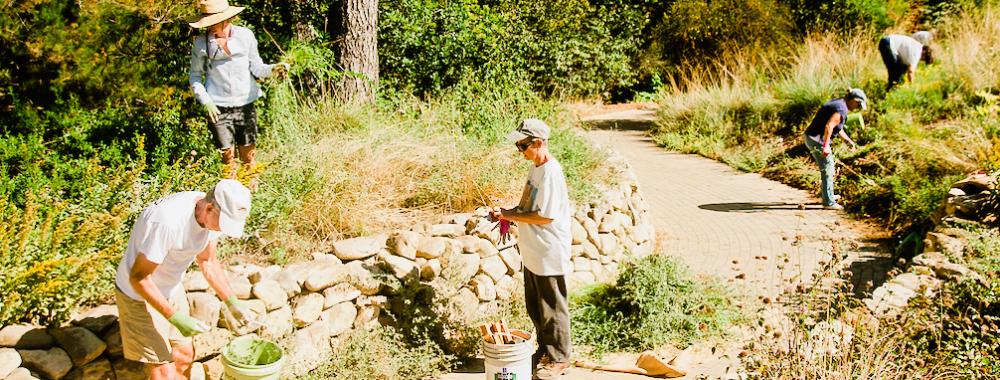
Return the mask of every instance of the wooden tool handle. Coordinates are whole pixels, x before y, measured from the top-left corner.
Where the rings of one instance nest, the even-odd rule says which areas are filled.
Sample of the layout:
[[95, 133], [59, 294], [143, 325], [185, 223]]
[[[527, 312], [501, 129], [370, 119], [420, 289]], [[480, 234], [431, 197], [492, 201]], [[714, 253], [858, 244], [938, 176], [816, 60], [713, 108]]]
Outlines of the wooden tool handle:
[[599, 364], [581, 361], [578, 361], [574, 364], [578, 367], [597, 370], [613, 372], [629, 373], [643, 375], [648, 375], [648, 372], [640, 368], [632, 366], [624, 366], [602, 365]]

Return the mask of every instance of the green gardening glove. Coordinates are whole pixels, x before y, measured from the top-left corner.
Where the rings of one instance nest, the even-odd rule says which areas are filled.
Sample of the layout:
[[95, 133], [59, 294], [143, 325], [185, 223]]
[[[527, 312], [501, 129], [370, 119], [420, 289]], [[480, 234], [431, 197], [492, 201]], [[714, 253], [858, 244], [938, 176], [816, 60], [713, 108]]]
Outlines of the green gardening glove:
[[225, 300], [225, 304], [238, 322], [239, 322], [245, 326], [250, 326], [256, 323], [255, 319], [253, 314], [244, 302], [239, 300], [236, 296], [232, 296]]
[[204, 107], [207, 113], [209, 120], [214, 124], [218, 122], [221, 113], [218, 107], [213, 103], [208, 103], [204, 105]]
[[209, 326], [203, 322], [183, 313], [176, 312], [169, 318], [169, 322], [179, 330], [183, 336], [190, 337], [205, 332], [209, 330]]

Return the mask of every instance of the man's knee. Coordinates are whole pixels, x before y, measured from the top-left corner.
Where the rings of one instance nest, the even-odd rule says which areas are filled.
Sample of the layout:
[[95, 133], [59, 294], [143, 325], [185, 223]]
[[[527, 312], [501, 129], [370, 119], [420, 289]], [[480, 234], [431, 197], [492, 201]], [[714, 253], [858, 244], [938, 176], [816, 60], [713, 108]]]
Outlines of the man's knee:
[[193, 362], [194, 354], [194, 348], [192, 343], [185, 344], [179, 345], [172, 347], [172, 356], [175, 362], [179, 364], [190, 364]]
[[174, 379], [176, 372], [176, 368], [174, 363], [167, 362], [169, 363], [155, 364], [147, 364], [147, 367], [150, 378], [150, 380], [170, 380]]

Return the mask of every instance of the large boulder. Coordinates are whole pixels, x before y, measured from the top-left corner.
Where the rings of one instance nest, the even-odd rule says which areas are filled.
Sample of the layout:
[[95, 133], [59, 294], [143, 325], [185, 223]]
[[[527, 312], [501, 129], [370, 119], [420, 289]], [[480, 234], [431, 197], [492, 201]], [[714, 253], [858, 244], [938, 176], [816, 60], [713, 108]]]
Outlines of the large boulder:
[[220, 353], [222, 348], [231, 340], [233, 334], [229, 330], [218, 328], [214, 328], [202, 333], [194, 336], [193, 341], [195, 352], [194, 361], [200, 361], [213, 355]]
[[4, 379], [8, 375], [20, 366], [22, 362], [20, 356], [15, 349], [9, 348], [0, 348], [0, 379]]
[[363, 263], [359, 261], [355, 261], [345, 265], [346, 277], [346, 282], [352, 285], [359, 290], [365, 295], [372, 295], [376, 294], [381, 290], [382, 284]]
[[219, 320], [220, 314], [223, 304], [216, 296], [208, 293], [196, 292], [198, 293], [188, 293], [187, 296], [190, 307], [191, 316], [199, 320], [209, 323], [213, 323]]
[[321, 364], [328, 359], [332, 352], [326, 323], [315, 323], [305, 328], [296, 331], [292, 337], [286, 363], [287, 372], [291, 374], [290, 378], [295, 378], [304, 375]]
[[451, 244], [451, 239], [440, 237], [428, 237], [420, 240], [416, 252], [416, 256], [421, 258], [430, 259], [441, 257], [449, 248]]
[[572, 244], [580, 244], [584, 241], [588, 240], [588, 234], [582, 223], [578, 219], [573, 219], [571, 223]]
[[19, 349], [46, 349], [52, 347], [55, 343], [53, 338], [45, 329], [30, 325], [9, 325], [0, 329], [0, 347], [13, 347]]
[[314, 269], [309, 273], [307, 278], [304, 283], [305, 288], [314, 292], [318, 292], [323, 290], [330, 286], [343, 281], [346, 274], [346, 264], [330, 263], [324, 263]]
[[140, 362], [129, 360], [117, 360], [112, 363], [116, 380], [145, 380], [149, 378], [149, 376], [146, 365]]
[[73, 364], [77, 366], [85, 365], [99, 356], [103, 353], [107, 346], [104, 342], [89, 330], [81, 327], [65, 327], [61, 328], [50, 329], [50, 333], [56, 341], [65, 351], [71, 359]]
[[576, 257], [572, 259], [573, 267], [574, 271], [579, 272], [588, 272], [592, 271], [592, 268], [590, 260], [584, 257]]
[[924, 241], [924, 250], [928, 252], [935, 251], [940, 252], [948, 256], [959, 258], [964, 257], [965, 244], [962, 240], [942, 233], [932, 232], [928, 232]]
[[505, 276], [496, 282], [495, 286], [498, 300], [505, 301], [513, 300], [519, 294], [518, 290], [518, 285], [516, 280], [509, 276]]
[[427, 281], [431, 281], [435, 279], [441, 273], [442, 269], [441, 263], [439, 259], [431, 259], [422, 264], [420, 268], [420, 275], [422, 280]]
[[206, 291], [211, 287], [207, 281], [202, 272], [198, 271], [193, 271], [185, 274], [182, 282], [184, 287], [187, 292], [197, 292]]
[[38, 378], [33, 375], [27, 368], [19, 367], [21, 368], [17, 368], [5, 377], [2, 378], [5, 380], [38, 380]]
[[265, 279], [256, 283], [253, 288], [252, 292], [255, 297], [263, 302], [267, 311], [275, 310], [287, 304], [288, 300], [288, 294], [277, 281], [269, 279]]
[[442, 261], [442, 272], [441, 277], [445, 279], [448, 283], [456, 286], [460, 286], [468, 283], [474, 275], [478, 272], [480, 265], [480, 257], [476, 254], [471, 254], [453, 253], [443, 258], [446, 261]]
[[449, 224], [438, 224], [430, 226], [428, 233], [429, 235], [437, 237], [448, 237], [452, 238], [464, 235], [466, 231], [465, 225]]
[[118, 321], [118, 308], [114, 305], [102, 305], [89, 310], [84, 313], [77, 316], [70, 322], [74, 325], [86, 328], [95, 334], [101, 334]]
[[71, 380], [111, 380], [115, 379], [114, 371], [111, 362], [105, 358], [99, 358], [83, 366], [74, 368], [67, 376], [66, 379]]
[[380, 262], [393, 273], [396, 278], [403, 279], [409, 276], [419, 276], [419, 270], [414, 262], [406, 258], [385, 253], [385, 254], [379, 256]]
[[471, 285], [477, 297], [481, 301], [486, 302], [495, 300], [497, 297], [497, 293], [494, 281], [488, 276], [484, 274], [480, 274], [472, 278]]
[[481, 271], [490, 277], [495, 282], [508, 273], [508, 267], [499, 255], [494, 255], [481, 260], [480, 265]]
[[61, 348], [55, 347], [47, 350], [17, 350], [22, 360], [22, 365], [26, 368], [42, 375], [49, 379], [60, 379], [67, 375], [73, 368], [73, 362], [68, 354]]
[[117, 323], [104, 334], [102, 338], [107, 346], [105, 351], [106, 355], [112, 358], [119, 358], [123, 357], [123, 351], [122, 340], [120, 332], [120, 326]]
[[361, 296], [361, 291], [356, 288], [352, 285], [348, 283], [340, 283], [324, 290], [324, 308], [329, 308], [335, 305], [345, 302], [352, 301], [360, 296]]
[[418, 233], [410, 231], [398, 230], [390, 234], [387, 243], [388, 249], [395, 255], [411, 260], [416, 260], [417, 247], [420, 243], [422, 236]]
[[475, 322], [478, 317], [479, 298], [473, 291], [467, 288], [461, 288], [456, 295], [447, 300], [447, 309], [452, 321], [462, 324], [470, 324]]
[[332, 337], [337, 336], [351, 329], [357, 316], [358, 312], [357, 308], [353, 302], [341, 302], [331, 307], [322, 313], [321, 319], [326, 326], [328, 335]]
[[247, 299], [251, 298], [252, 285], [247, 276], [231, 272], [226, 272], [226, 274], [230, 288], [239, 299]]
[[297, 279], [294, 274], [285, 270], [283, 270], [275, 276], [275, 281], [278, 282], [281, 287], [285, 292], [287, 297], [293, 296], [301, 292], [301, 283]]
[[325, 299], [321, 294], [315, 293], [309, 293], [297, 298], [294, 303], [293, 322], [296, 327], [304, 327], [309, 325], [318, 319], [323, 310]]
[[115, 370], [111, 366], [111, 361], [104, 358], [100, 358], [89, 363], [81, 367], [74, 368], [65, 378], [69, 380], [111, 380], [115, 378]]
[[260, 332], [261, 336], [270, 339], [275, 339], [283, 337], [291, 333], [293, 329], [292, 310], [291, 306], [285, 306], [270, 312], [263, 318], [262, 322], [263, 326]]
[[249, 276], [249, 280], [250, 280], [252, 284], [256, 284], [263, 280], [268, 279], [275, 279], [281, 271], [281, 267], [277, 265], [271, 265], [264, 268], [259, 271], [254, 273]]
[[333, 244], [333, 251], [336, 256], [343, 261], [360, 260], [373, 256], [386, 248], [387, 236], [383, 235], [375, 235], [377, 236], [361, 237], [344, 240], [339, 241]]
[[522, 259], [516, 247], [510, 247], [499, 252], [499, 255], [508, 268], [507, 274], [511, 274], [522, 271]]

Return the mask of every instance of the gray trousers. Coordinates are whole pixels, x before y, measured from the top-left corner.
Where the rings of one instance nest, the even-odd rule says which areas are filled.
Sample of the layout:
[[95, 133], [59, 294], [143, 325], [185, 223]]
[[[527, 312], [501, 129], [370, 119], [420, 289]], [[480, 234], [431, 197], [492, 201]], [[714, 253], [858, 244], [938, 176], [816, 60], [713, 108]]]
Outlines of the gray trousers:
[[524, 267], [525, 299], [528, 314], [534, 325], [539, 346], [535, 357], [545, 354], [554, 362], [569, 362], [571, 352], [570, 317], [565, 276], [537, 276]]

